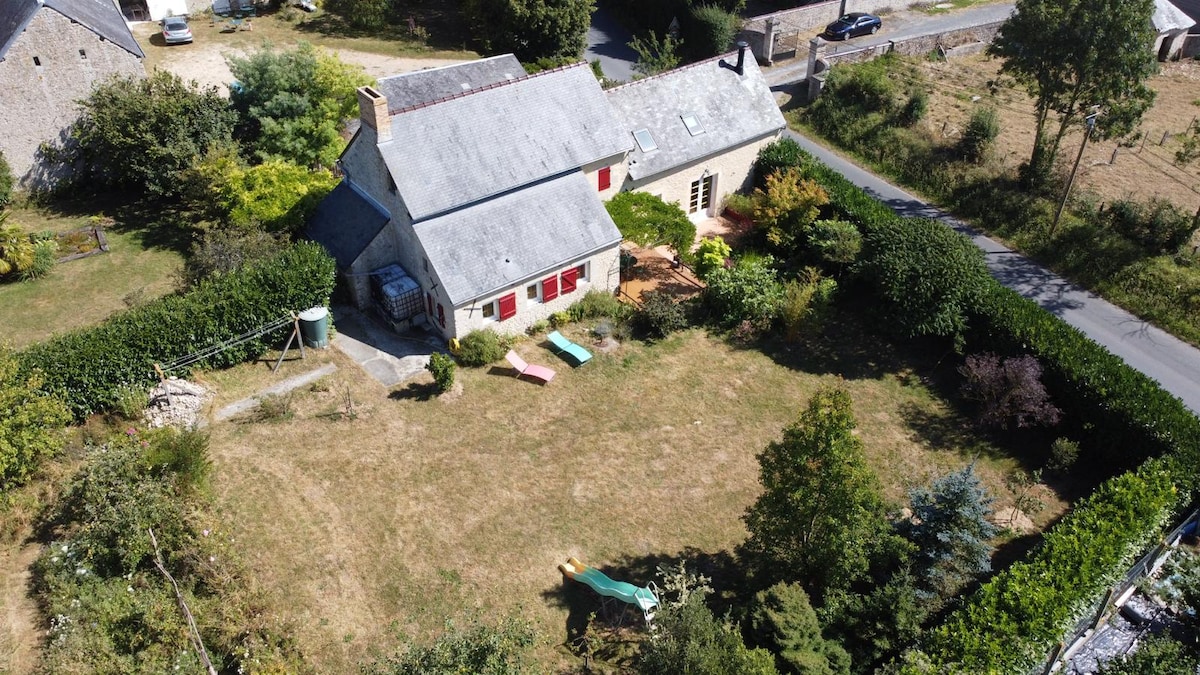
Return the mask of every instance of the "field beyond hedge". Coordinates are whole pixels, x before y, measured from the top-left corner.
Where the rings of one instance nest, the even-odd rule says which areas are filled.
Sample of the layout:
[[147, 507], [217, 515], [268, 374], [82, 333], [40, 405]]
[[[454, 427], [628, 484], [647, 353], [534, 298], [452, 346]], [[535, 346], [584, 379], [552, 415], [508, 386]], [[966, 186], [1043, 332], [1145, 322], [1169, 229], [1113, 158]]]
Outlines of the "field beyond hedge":
[[[295, 621], [299, 640], [321, 672], [350, 672], [369, 648], [390, 645], [389, 626], [418, 637], [441, 632], [445, 620], [481, 610], [491, 618], [508, 612], [532, 619], [548, 641], [558, 643], [598, 605], [589, 594], [565, 588], [555, 565], [572, 555], [603, 568], [632, 570], [629, 580], [644, 585], [655, 562], [686, 552], [711, 554], [732, 549], [746, 534], [739, 517], [759, 492], [756, 453], [788, 424], [820, 385], [841, 384], [851, 393], [868, 458], [891, 500], [900, 500], [908, 488], [978, 458], [977, 470], [1002, 507], [1012, 502], [1002, 484], [1018, 462], [973, 436], [970, 425], [925, 385], [934, 359], [911, 358], [863, 334], [853, 319], [828, 329], [825, 339], [788, 348], [740, 349], [693, 329], [652, 346], [631, 342], [575, 371], [533, 342], [517, 347], [527, 360], [556, 367], [559, 376], [547, 387], [513, 379], [507, 367], [460, 371], [461, 393], [430, 399], [431, 382], [423, 379], [387, 392], [336, 351], [320, 356], [340, 366], [327, 381], [295, 393], [293, 418], [283, 422], [235, 422], [212, 426], [213, 483], [257, 578], [278, 600], [280, 614]], [[217, 408], [264, 385], [265, 370], [260, 363], [209, 376], [220, 392]], [[1063, 513], [1067, 502], [1043, 487], [1036, 493], [1048, 506], [1034, 517], [1041, 528]], [[539, 653], [546, 664], [567, 662], [564, 653], [547, 644]], [[331, 413], [344, 410], [347, 395], [354, 401], [355, 420]]]

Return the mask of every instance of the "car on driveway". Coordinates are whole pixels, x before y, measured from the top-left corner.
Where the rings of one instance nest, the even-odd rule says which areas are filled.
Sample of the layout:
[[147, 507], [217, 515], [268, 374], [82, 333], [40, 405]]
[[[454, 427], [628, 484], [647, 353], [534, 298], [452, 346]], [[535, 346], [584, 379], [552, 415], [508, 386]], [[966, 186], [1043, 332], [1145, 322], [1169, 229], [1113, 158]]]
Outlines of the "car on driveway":
[[174, 44], [191, 43], [193, 40], [193, 36], [185, 17], [172, 16], [162, 20], [162, 32], [165, 43], [169, 45]]
[[881, 27], [881, 19], [877, 16], [865, 13], [857, 12], [844, 15], [836, 21], [828, 25], [822, 35], [828, 40], [844, 40], [862, 35], [876, 33]]

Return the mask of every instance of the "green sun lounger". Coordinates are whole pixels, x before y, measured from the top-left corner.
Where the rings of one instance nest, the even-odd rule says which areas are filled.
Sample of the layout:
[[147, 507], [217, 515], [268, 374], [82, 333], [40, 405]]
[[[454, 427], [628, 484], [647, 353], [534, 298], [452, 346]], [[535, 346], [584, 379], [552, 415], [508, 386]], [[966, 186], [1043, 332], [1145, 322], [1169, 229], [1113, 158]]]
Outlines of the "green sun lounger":
[[582, 365], [591, 359], [593, 355], [583, 347], [573, 342], [562, 335], [557, 331], [552, 331], [547, 337], [553, 346], [558, 352], [569, 354], [577, 363], [577, 365]]

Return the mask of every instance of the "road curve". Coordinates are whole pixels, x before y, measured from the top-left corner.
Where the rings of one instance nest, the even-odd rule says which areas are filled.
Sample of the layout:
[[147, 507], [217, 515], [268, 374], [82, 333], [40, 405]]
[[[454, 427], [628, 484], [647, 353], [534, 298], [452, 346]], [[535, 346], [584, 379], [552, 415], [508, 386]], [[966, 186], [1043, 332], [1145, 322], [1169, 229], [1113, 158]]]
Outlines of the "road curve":
[[799, 134], [788, 130], [788, 134], [806, 150], [903, 216], [915, 216], [936, 219], [968, 237], [984, 252], [989, 270], [1001, 283], [1037, 303], [1079, 330], [1136, 369], [1159, 382], [1164, 389], [1180, 398], [1189, 409], [1200, 415], [1200, 350], [1192, 346], [1086, 290], [1076, 286], [972, 228], [960, 220], [906, 192]]

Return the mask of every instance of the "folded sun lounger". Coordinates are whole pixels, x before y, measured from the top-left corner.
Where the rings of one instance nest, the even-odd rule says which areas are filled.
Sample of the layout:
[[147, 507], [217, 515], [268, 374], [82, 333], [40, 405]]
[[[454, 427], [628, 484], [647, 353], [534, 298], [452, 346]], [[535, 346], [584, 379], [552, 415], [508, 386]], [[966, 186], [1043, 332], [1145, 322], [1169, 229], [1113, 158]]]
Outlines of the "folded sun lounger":
[[547, 337], [551, 343], [559, 352], [569, 354], [576, 361], [578, 365], [582, 365], [592, 358], [593, 355], [583, 347], [573, 342], [561, 334], [557, 330], [551, 332]]
[[549, 368], [525, 362], [515, 351], [510, 350], [506, 355], [506, 360], [516, 369], [518, 377], [525, 375], [543, 382], [547, 383], [554, 378], [556, 372]]

